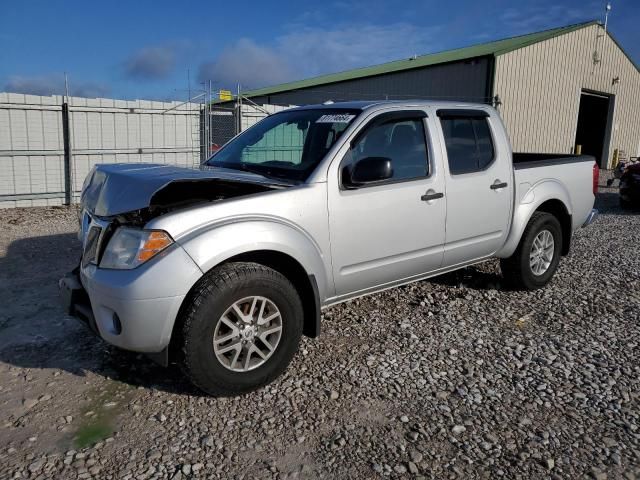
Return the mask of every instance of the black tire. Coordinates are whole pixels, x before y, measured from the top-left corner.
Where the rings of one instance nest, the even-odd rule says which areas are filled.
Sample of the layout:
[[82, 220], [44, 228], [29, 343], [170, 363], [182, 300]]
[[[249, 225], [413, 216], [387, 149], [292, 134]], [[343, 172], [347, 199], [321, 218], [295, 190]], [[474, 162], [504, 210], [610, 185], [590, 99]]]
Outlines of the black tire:
[[[181, 330], [182, 354], [181, 365], [185, 373], [196, 387], [211, 395], [218, 396], [230, 396], [242, 394], [261, 387], [278, 377], [287, 367], [297, 350], [302, 332], [303, 320], [303, 311], [301, 301], [295, 288], [289, 280], [277, 271], [256, 263], [230, 263], [221, 266], [208, 273], [200, 282], [189, 296], [182, 311], [182, 326]], [[241, 372], [233, 371], [223, 366], [214, 353], [213, 342], [215, 327], [221, 317], [236, 301], [248, 296], [263, 296], [269, 298], [280, 310], [282, 321], [282, 332], [279, 342], [272, 355], [260, 366], [252, 370]]]
[[[561, 226], [557, 218], [551, 214], [543, 212], [535, 212], [532, 216], [524, 231], [518, 247], [511, 257], [501, 260], [501, 269], [506, 283], [513, 288], [519, 289], [534, 290], [545, 286], [552, 278], [558, 266], [561, 254], [562, 238], [562, 231]], [[540, 275], [536, 275], [530, 267], [530, 254], [533, 242], [537, 235], [543, 230], [547, 230], [552, 234], [554, 242], [554, 250], [552, 259], [546, 271]]]

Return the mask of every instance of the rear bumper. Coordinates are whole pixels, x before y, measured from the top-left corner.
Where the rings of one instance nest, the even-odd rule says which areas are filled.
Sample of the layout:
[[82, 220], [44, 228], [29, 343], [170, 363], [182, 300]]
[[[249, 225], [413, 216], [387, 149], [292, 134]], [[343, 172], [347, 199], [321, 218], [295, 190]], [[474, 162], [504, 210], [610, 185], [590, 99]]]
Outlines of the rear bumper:
[[586, 227], [595, 221], [595, 220], [599, 214], [599, 211], [596, 209], [592, 209], [588, 215], [582, 226], [582, 227]]
[[59, 281], [60, 293], [67, 313], [80, 319], [95, 333], [109, 343], [123, 349], [151, 354], [162, 353], [168, 347], [174, 324], [183, 301], [192, 286], [203, 274], [182, 248], [176, 245], [163, 255], [133, 270], [107, 270], [91, 265], [73, 270]]

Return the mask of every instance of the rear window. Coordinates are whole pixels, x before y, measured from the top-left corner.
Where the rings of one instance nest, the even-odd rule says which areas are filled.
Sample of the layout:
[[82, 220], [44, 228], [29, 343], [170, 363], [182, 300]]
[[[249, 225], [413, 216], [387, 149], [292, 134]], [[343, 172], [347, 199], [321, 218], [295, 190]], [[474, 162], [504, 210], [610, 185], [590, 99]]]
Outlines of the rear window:
[[452, 174], [461, 174], [482, 171], [492, 163], [494, 156], [494, 146], [489, 126], [486, 117], [469, 117], [457, 116], [448, 118], [441, 118], [442, 125], [448, 157], [449, 169]]

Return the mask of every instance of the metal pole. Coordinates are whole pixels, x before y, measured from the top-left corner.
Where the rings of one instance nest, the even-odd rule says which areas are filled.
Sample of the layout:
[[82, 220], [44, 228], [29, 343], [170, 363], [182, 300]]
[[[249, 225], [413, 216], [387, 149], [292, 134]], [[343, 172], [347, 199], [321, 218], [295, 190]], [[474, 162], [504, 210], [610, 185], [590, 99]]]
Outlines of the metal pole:
[[64, 159], [64, 205], [71, 205], [72, 191], [72, 179], [70, 138], [69, 127], [69, 111], [68, 104], [65, 100], [62, 105], [62, 117], [63, 137]]
[[189, 103], [193, 100], [197, 99], [204, 96], [206, 94], [204, 93], [197, 95], [184, 102], [178, 104], [168, 109], [162, 111], [161, 113], [163, 114], [173, 110]]
[[205, 135], [203, 136], [204, 150], [204, 159], [202, 160], [207, 160], [209, 156], [209, 140], [211, 136], [212, 124], [211, 106], [208, 101], [207, 88], [206, 82], [203, 86], [205, 93], [204, 99], [206, 119], [205, 126]]
[[65, 93], [61, 112], [62, 115], [64, 161], [64, 190], [65, 194], [64, 201], [64, 205], [70, 205], [72, 201], [74, 185], [73, 178], [72, 150], [71, 143], [70, 119], [69, 104], [70, 99], [69, 94], [69, 87], [67, 74], [65, 71]]
[[236, 130], [235, 134], [237, 134], [241, 132], [242, 128], [242, 104], [241, 87], [239, 82], [237, 85], [237, 115]]

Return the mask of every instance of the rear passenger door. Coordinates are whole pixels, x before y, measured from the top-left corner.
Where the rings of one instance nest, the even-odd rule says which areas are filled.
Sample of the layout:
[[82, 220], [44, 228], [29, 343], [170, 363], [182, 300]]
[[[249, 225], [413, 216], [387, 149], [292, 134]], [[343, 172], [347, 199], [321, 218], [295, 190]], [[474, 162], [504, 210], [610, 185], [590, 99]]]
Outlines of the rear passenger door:
[[443, 266], [452, 266], [492, 255], [503, 245], [509, 228], [512, 204], [513, 188], [510, 152], [497, 148], [496, 133], [502, 130], [492, 128], [492, 119], [487, 110], [453, 109], [438, 109], [437, 113], [444, 138], [447, 173], [446, 178], [446, 203], [447, 207], [446, 232]]

